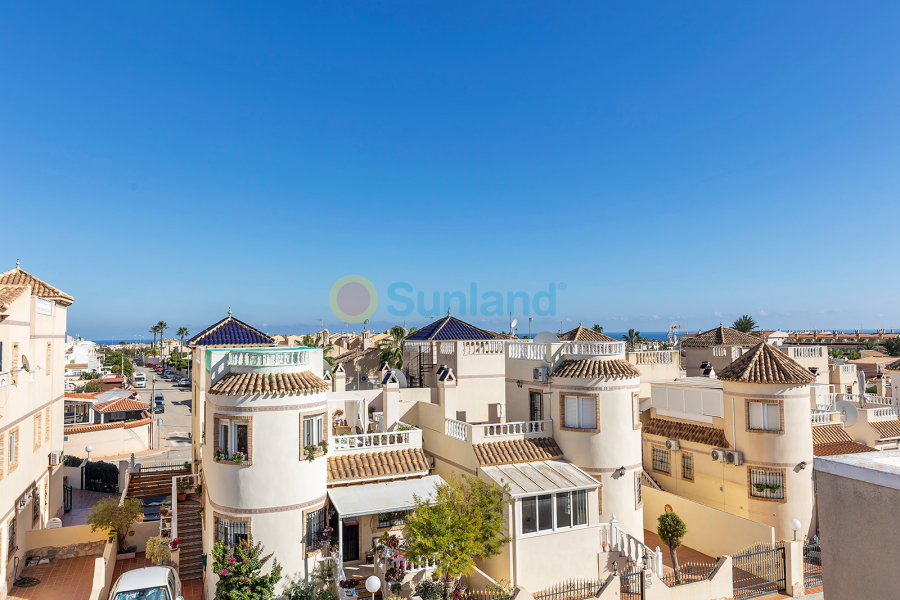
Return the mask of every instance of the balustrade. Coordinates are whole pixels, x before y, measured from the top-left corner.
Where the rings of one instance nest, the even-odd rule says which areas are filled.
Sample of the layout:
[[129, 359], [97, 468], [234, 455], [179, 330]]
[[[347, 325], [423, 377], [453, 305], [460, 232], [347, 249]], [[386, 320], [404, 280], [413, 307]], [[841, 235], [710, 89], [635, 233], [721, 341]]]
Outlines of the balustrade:
[[538, 360], [546, 360], [546, 344], [520, 343], [512, 343], [508, 345], [509, 357], [515, 359]]
[[662, 553], [659, 548], [652, 550], [641, 541], [619, 528], [614, 514], [610, 523], [601, 523], [600, 528], [602, 552], [619, 552], [621, 556], [626, 557], [636, 564], [640, 564], [645, 555], [648, 559], [650, 569], [660, 578], [663, 574], [663, 568]]
[[483, 437], [499, 437], [528, 434], [542, 433], [546, 431], [548, 424], [552, 422], [548, 420], [541, 420], [539, 421], [511, 422], [507, 423], [477, 425], [471, 427], [483, 429]]
[[456, 342], [440, 342], [440, 353], [442, 354], [451, 355], [455, 354], [456, 348]]
[[389, 447], [408, 446], [417, 439], [421, 439], [421, 430], [417, 429], [384, 433], [375, 433], [356, 435], [346, 435], [334, 436], [331, 440], [333, 451], [341, 451], [354, 450], [364, 448], [378, 448]]
[[900, 407], [890, 407], [884, 408], [874, 409], [873, 414], [873, 418], [891, 418], [895, 417], [900, 416]]
[[816, 346], [814, 347], [788, 347], [789, 355], [793, 358], [818, 358], [824, 356], [824, 352], [825, 348], [821, 346]]
[[624, 342], [572, 342], [563, 344], [562, 350], [563, 354], [574, 355], [610, 355], [623, 354], [625, 347]]
[[447, 418], [445, 419], [446, 425], [446, 433], [449, 437], [463, 441], [468, 441], [468, 431], [471, 426], [465, 422]]
[[642, 351], [635, 353], [634, 357], [635, 361], [634, 364], [642, 365], [659, 364], [670, 364], [674, 362], [674, 351], [668, 350], [662, 351]]
[[833, 421], [833, 415], [839, 415], [842, 413], [835, 411], [821, 411], [815, 410], [811, 415], [811, 424], [816, 425], [827, 424], [831, 424]]
[[233, 351], [229, 353], [227, 362], [229, 366], [247, 366], [256, 367], [287, 366], [304, 365], [309, 364], [309, 351], [305, 350], [298, 350], [294, 351], [255, 352], [241, 351]]
[[462, 342], [464, 355], [477, 355], [500, 354], [504, 353], [505, 340], [476, 340], [474, 341], [466, 341]]

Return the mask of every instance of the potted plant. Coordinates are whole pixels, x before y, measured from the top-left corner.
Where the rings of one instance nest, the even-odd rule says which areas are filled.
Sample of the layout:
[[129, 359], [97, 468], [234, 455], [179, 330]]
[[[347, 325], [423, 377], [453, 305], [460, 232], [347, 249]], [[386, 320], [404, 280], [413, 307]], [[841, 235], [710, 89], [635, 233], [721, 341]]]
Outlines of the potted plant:
[[194, 491], [196, 495], [201, 496], [202, 496], [202, 483], [198, 483], [196, 486]]
[[92, 507], [88, 516], [87, 523], [91, 525], [92, 533], [100, 529], [111, 531], [111, 539], [118, 539], [119, 549], [119, 555], [135, 551], [125, 545], [126, 537], [131, 527], [143, 511], [139, 499], [127, 499], [120, 505], [118, 497], [109, 497], [101, 500]]
[[328, 449], [328, 445], [327, 441], [323, 440], [319, 442], [318, 447], [322, 452], [323, 456], [327, 454]]
[[231, 461], [235, 464], [240, 465], [244, 463], [245, 457], [244, 453], [240, 452], [234, 452], [231, 456]]
[[318, 447], [317, 445], [308, 445], [303, 447], [306, 453], [305, 458], [308, 462], [311, 462], [315, 459], [315, 455], [317, 451]]
[[179, 538], [175, 538], [169, 543], [169, 547], [171, 551], [177, 551], [179, 548], [180, 542]]
[[177, 487], [177, 501], [185, 501], [188, 493], [193, 487], [191, 480], [187, 478], [182, 478], [178, 480]]
[[[145, 556], [155, 565], [160, 565], [170, 560], [172, 550], [177, 550], [177, 538], [170, 543], [168, 538], [160, 536], [149, 537], [146, 545]], [[176, 547], [172, 548], [173, 544]]]
[[221, 461], [226, 459], [226, 454], [223, 450], [219, 449], [217, 449], [214, 454], [214, 460], [217, 461]]
[[204, 507], [197, 508], [196, 515], [202, 517], [202, 515], [204, 511]]

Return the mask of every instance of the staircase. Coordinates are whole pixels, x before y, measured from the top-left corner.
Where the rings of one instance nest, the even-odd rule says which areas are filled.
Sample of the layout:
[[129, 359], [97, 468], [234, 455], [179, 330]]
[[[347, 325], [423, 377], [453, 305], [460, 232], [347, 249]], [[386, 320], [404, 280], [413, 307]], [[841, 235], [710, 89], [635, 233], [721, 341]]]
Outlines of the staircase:
[[202, 517], [196, 514], [201, 505], [200, 497], [190, 493], [185, 500], [178, 502], [177, 519], [177, 533], [179, 541], [179, 577], [182, 582], [187, 580], [202, 579], [203, 574], [202, 559], [203, 554], [202, 541]]
[[172, 480], [173, 476], [187, 475], [191, 474], [190, 470], [183, 469], [178, 470], [159, 472], [131, 472], [128, 484], [128, 489], [126, 493], [126, 498], [132, 498], [143, 499], [170, 496], [172, 493]]

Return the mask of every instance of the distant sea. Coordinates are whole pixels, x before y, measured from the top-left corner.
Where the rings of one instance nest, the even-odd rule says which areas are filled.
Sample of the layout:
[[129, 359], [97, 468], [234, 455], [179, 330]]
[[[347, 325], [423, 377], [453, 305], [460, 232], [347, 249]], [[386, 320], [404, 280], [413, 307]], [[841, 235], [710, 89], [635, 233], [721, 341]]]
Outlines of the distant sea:
[[[661, 340], [663, 341], [667, 339], [668, 332], [647, 332], [641, 331], [640, 333], [641, 337], [651, 340]], [[616, 340], [622, 340], [623, 335], [627, 337], [627, 332], [613, 332], [604, 330], [603, 334], [611, 337]], [[526, 334], [520, 334], [520, 338], [528, 338], [527, 332]]]

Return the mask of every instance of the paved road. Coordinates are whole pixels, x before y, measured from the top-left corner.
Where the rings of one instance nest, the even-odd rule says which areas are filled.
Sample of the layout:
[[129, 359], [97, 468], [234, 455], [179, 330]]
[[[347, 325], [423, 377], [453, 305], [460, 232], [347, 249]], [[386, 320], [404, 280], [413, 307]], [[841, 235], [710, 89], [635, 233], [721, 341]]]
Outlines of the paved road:
[[156, 419], [162, 419], [163, 423], [158, 433], [154, 422], [154, 448], [157, 447], [157, 433], [163, 441], [168, 440], [169, 448], [165, 453], [138, 458], [135, 462], [154, 462], [164, 460], [176, 460], [185, 461], [191, 459], [191, 440], [189, 436], [191, 431], [191, 393], [189, 387], [177, 387], [171, 382], [160, 380], [156, 374], [148, 369], [140, 367], [135, 367], [138, 372], [143, 372], [147, 379], [147, 387], [139, 390], [145, 400], [152, 401], [154, 385], [156, 393], [163, 393], [165, 401], [165, 411], [161, 414], [156, 414]]

